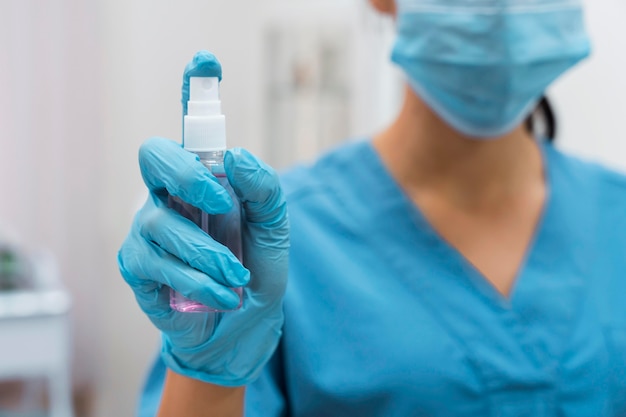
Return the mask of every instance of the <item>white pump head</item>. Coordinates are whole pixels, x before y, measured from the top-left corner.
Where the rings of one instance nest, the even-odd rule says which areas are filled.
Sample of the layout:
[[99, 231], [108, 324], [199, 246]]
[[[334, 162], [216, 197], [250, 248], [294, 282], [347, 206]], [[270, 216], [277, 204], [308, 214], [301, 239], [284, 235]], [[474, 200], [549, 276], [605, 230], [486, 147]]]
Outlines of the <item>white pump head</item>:
[[225, 117], [221, 113], [221, 102], [219, 98], [219, 79], [216, 77], [190, 77], [190, 92], [187, 110], [187, 114], [184, 118], [184, 132], [183, 145], [186, 150], [194, 152], [205, 152], [226, 150]]

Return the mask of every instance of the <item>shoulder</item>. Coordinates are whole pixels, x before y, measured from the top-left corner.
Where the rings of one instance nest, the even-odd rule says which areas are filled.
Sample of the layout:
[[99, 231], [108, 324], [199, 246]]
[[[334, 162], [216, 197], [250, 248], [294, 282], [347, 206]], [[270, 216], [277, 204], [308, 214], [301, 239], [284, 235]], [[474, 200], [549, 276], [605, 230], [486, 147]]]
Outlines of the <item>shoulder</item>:
[[626, 190], [626, 178], [625, 174], [596, 162], [583, 159], [549, 147], [547, 153], [552, 179], [557, 188], [556, 192], [571, 196], [569, 200], [570, 206], [564, 209], [574, 210], [578, 207], [587, 207], [586, 212], [595, 228], [600, 232], [611, 236], [617, 234], [614, 238], [620, 241], [624, 242], [626, 238]]
[[621, 172], [603, 165], [595, 161], [587, 160], [581, 157], [575, 156], [554, 148], [548, 145], [545, 149], [552, 171], [562, 175], [568, 179], [569, 182], [576, 183], [580, 186], [586, 185], [591, 187], [602, 194], [611, 195], [626, 202], [626, 173]]
[[323, 195], [329, 195], [339, 182], [351, 181], [354, 173], [354, 165], [358, 164], [363, 155], [367, 153], [368, 141], [362, 140], [347, 142], [323, 155], [311, 165], [298, 165], [280, 174], [281, 182], [289, 205], [296, 205], [319, 197]]
[[284, 173], [280, 179], [285, 193], [290, 221], [293, 254], [297, 247], [306, 248], [313, 239], [319, 244], [332, 241], [340, 236], [344, 237], [361, 235], [363, 219], [373, 212], [372, 204], [368, 202], [369, 194], [366, 190], [376, 185], [376, 179], [371, 178], [368, 167], [376, 162], [376, 155], [368, 141], [352, 141], [341, 146], [320, 157], [315, 163], [307, 166], [297, 166]]

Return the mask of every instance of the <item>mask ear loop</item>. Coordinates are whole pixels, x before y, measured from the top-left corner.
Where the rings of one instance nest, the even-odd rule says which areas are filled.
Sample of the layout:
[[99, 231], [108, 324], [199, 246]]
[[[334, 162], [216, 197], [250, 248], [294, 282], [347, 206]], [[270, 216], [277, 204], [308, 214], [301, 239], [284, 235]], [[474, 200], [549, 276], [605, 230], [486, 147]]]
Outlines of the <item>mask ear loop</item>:
[[555, 114], [552, 106], [549, 100], [546, 96], [543, 96], [538, 103], [536, 107], [526, 120], [525, 124], [527, 129], [535, 138], [547, 141], [549, 143], [554, 143], [557, 135], [557, 124]]

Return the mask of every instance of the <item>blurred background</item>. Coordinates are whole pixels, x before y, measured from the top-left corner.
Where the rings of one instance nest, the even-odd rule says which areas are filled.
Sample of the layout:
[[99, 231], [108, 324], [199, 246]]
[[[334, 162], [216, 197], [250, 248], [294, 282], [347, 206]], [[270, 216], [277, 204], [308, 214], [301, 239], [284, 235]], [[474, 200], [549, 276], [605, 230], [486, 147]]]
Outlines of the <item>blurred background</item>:
[[[180, 140], [181, 120], [180, 90], [183, 68], [197, 50], [206, 48], [216, 54], [223, 64], [222, 98], [230, 146], [244, 146], [279, 168], [310, 159], [342, 141], [374, 133], [392, 119], [401, 99], [402, 77], [387, 61], [393, 36], [393, 23], [370, 12], [365, 0], [90, 0], [1, 0], [0, 5], [0, 329], [0, 409], [9, 415], [36, 415], [37, 409], [53, 406], [57, 417], [67, 416], [69, 404], [63, 402], [70, 391], [76, 416], [132, 416], [147, 366], [158, 350], [158, 334], [138, 309], [116, 268], [116, 253], [129, 228], [133, 214], [146, 196], [136, 161], [138, 147], [144, 139], [156, 135]], [[558, 147], [626, 171], [626, 76], [626, 55], [621, 44], [626, 34], [624, 0], [587, 0], [588, 27], [594, 43], [594, 56], [561, 79], [550, 91], [559, 123]], [[50, 391], [46, 377], [56, 381]], [[41, 289], [30, 295], [28, 288]]]

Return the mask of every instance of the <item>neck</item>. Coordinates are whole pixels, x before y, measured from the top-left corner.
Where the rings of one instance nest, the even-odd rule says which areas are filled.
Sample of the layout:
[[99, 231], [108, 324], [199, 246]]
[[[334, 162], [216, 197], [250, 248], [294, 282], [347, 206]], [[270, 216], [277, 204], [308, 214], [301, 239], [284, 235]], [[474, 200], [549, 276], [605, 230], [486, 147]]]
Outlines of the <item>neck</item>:
[[435, 191], [447, 200], [460, 207], [480, 207], [514, 196], [531, 186], [544, 183], [541, 154], [535, 142], [522, 125], [502, 137], [485, 140], [479, 140], [468, 137], [452, 129], [442, 120], [411, 90], [407, 88], [404, 105], [396, 121], [385, 131], [375, 138], [374, 145], [386, 166], [402, 187], [411, 195], [425, 191]]

